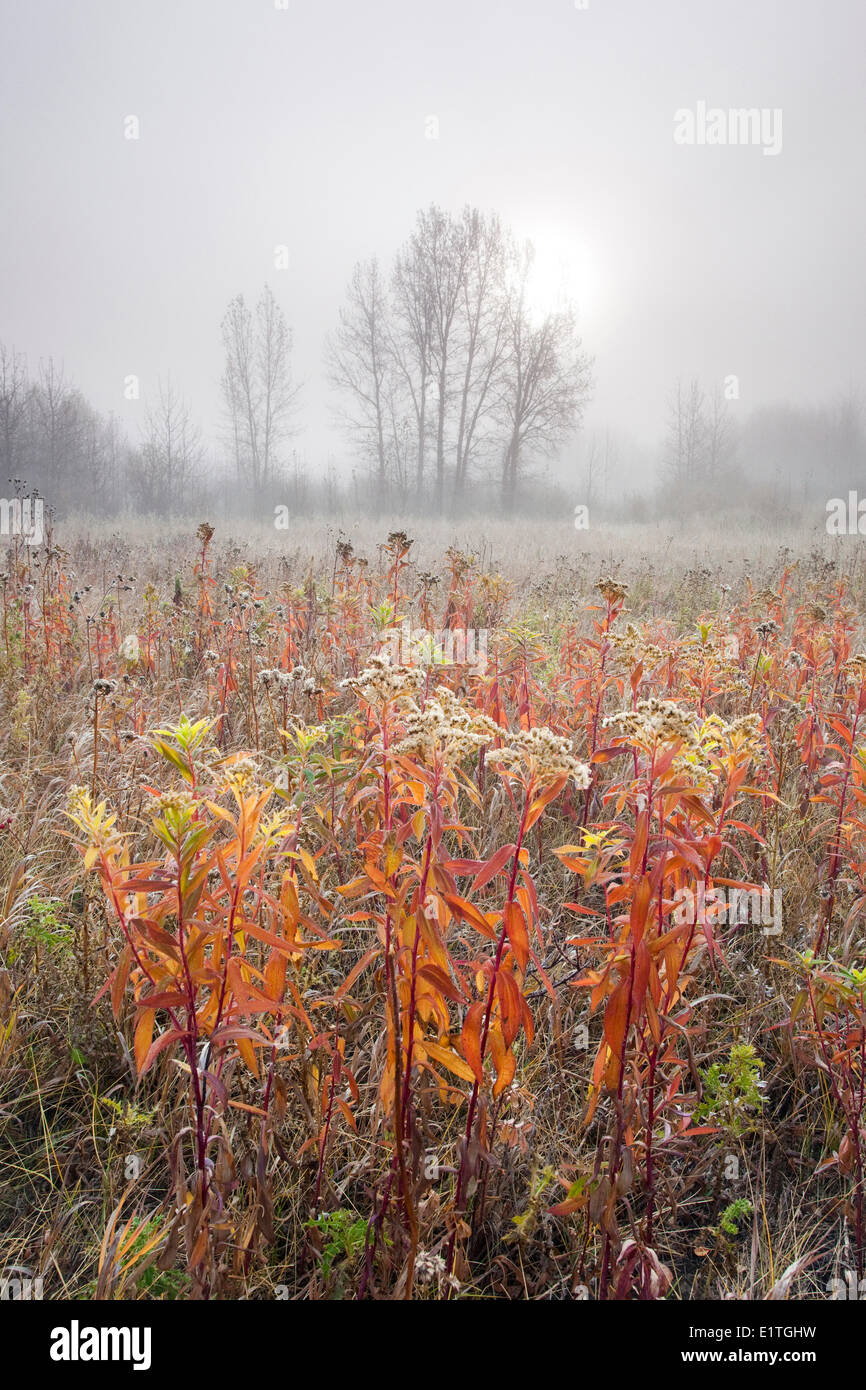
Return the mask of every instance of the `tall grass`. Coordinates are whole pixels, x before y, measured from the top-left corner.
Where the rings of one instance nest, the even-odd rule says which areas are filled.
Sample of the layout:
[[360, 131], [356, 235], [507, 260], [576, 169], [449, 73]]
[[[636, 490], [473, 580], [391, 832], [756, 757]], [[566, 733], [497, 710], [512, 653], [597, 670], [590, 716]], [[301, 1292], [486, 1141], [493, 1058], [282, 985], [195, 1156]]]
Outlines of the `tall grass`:
[[[181, 1298], [261, 1297], [635, 1299], [768, 1296], [786, 1269], [802, 1294], [822, 1295], [850, 1270], [863, 1277], [866, 828], [866, 657], [858, 655], [861, 580], [821, 547], [766, 548], [743, 574], [732, 550], [708, 561], [695, 540], [650, 530], [595, 536], [587, 549], [551, 556], [549, 534], [491, 526], [483, 536], [314, 533], [285, 553], [255, 534], [227, 541], [206, 524], [156, 544], [70, 530], [38, 551], [12, 545], [3, 582], [0, 684], [3, 706], [0, 943], [0, 1265], [44, 1277], [46, 1297]], [[487, 661], [452, 664], [418, 629], [485, 632]], [[782, 904], [780, 935], [763, 917], [726, 910], [764, 896]], [[406, 625], [416, 638], [396, 664], [387, 657]]]

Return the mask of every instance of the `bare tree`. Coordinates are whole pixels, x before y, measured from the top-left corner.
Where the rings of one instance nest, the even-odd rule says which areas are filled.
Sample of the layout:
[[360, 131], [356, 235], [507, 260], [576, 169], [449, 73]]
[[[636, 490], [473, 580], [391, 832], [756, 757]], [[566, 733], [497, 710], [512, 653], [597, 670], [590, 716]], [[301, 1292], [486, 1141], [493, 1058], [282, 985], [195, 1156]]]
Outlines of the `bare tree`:
[[282, 462], [280, 446], [293, 433], [292, 422], [298, 391], [291, 378], [291, 333], [285, 317], [269, 288], [265, 287], [253, 313], [246, 304], [243, 295], [238, 295], [230, 302], [222, 324], [225, 363], [222, 385], [229, 426], [229, 436], [238, 477], [256, 489], [272, 482]]
[[864, 407], [862, 395], [852, 386], [829, 408], [829, 426], [827, 432], [826, 461], [822, 461], [824, 472], [829, 468], [854, 483], [862, 478], [866, 459], [866, 432], [864, 428]]
[[259, 465], [257, 391], [255, 383], [255, 358], [253, 317], [241, 293], [230, 302], [222, 323], [222, 334], [225, 358], [222, 388], [228, 418], [236, 472], [239, 479], [258, 481]]
[[441, 507], [447, 479], [453, 474], [455, 498], [465, 489], [473, 461], [491, 437], [490, 421], [496, 401], [507, 336], [506, 239], [498, 219], [468, 207], [456, 218], [434, 207], [419, 213], [414, 231], [396, 258], [389, 297], [377, 261], [356, 265], [337, 329], [325, 350], [329, 376], [340, 397], [340, 417], [377, 479], [380, 498], [392, 481], [405, 501], [410, 487], [410, 452], [414, 449], [416, 492], [423, 494], [428, 434], [435, 440], [435, 494]]
[[58, 367], [52, 357], [40, 364], [39, 376], [32, 392], [32, 432], [34, 461], [40, 484], [52, 500], [57, 500], [63, 492], [73, 496], [83, 468], [82, 452], [87, 429], [97, 424], [94, 413], [77, 390], [67, 383], [63, 367]]
[[3, 478], [15, 476], [23, 471], [25, 459], [24, 454], [27, 415], [32, 387], [28, 379], [25, 358], [14, 349], [0, 343], [0, 445]]
[[262, 482], [270, 482], [281, 461], [280, 445], [295, 433], [294, 417], [300, 389], [292, 382], [291, 368], [292, 336], [285, 315], [278, 305], [269, 287], [265, 287], [257, 305], [257, 362], [260, 380], [262, 423], [260, 434], [261, 448]]
[[533, 321], [526, 303], [526, 285], [533, 255], [529, 246], [523, 252], [509, 308], [507, 324], [507, 348], [500, 409], [505, 428], [502, 470], [502, 493], [507, 504], [512, 505], [527, 450], [546, 455], [554, 452], [579, 424], [591, 385], [591, 360], [582, 352], [572, 309], [550, 311], [538, 322]]
[[78, 485], [84, 494], [99, 500], [100, 506], [107, 510], [115, 510], [120, 499], [120, 490], [129, 464], [131, 451], [127, 440], [115, 416], [103, 417], [85, 402], [79, 437]]
[[620, 468], [621, 456], [620, 445], [617, 439], [612, 436], [609, 428], [605, 428], [605, 432], [602, 477], [602, 494], [605, 505], [608, 499], [608, 494], [611, 478], [616, 475]]
[[693, 486], [702, 481], [707, 471], [709, 431], [705, 408], [705, 397], [698, 381], [693, 379], [686, 390], [680, 380], [670, 401], [668, 429], [664, 457], [665, 468], [672, 481], [681, 486]]
[[594, 431], [587, 442], [583, 486], [583, 493], [587, 507], [591, 507], [594, 501], [594, 489], [598, 480], [602, 465], [602, 456], [597, 433]]
[[580, 350], [573, 312], [559, 309], [537, 324], [529, 314], [525, 293], [532, 248], [519, 252], [497, 217], [467, 206], [455, 217], [434, 205], [418, 213], [413, 232], [396, 256], [388, 296], [375, 261], [356, 267], [337, 331], [326, 352], [331, 380], [343, 396], [342, 413], [350, 432], [374, 467], [381, 494], [389, 478], [397, 482], [402, 497], [408, 492], [410, 439], [414, 445], [416, 499], [423, 500], [429, 442], [434, 444], [434, 497], [442, 510], [447, 479], [453, 479], [453, 500], [459, 501], [484, 454], [504, 444], [503, 489], [511, 499], [528, 450], [549, 454], [579, 422], [589, 386], [590, 363]]
[[706, 416], [706, 473], [710, 479], [717, 479], [731, 459], [734, 448], [734, 427], [723, 392], [718, 386], [712, 394]]
[[373, 467], [380, 499], [386, 496], [389, 468], [389, 436], [395, 425], [395, 367], [392, 351], [386, 289], [377, 260], [373, 259], [355, 266], [348, 289], [346, 303], [341, 310], [339, 327], [326, 346], [326, 364], [330, 381], [340, 394], [341, 403], [339, 414], [350, 434]]
[[457, 498], [466, 487], [474, 453], [489, 435], [483, 429], [496, 404], [496, 391], [506, 355], [508, 312], [506, 277], [510, 248], [498, 218], [484, 216], [474, 209], [464, 208], [460, 228], [466, 249], [458, 315], [458, 352], [459, 372], [454, 491]]
[[455, 221], [434, 204], [429, 209], [418, 213], [415, 231], [410, 239], [411, 255], [425, 266], [430, 308], [430, 360], [437, 391], [435, 431], [435, 494], [440, 511], [444, 502], [446, 465], [446, 422], [448, 413], [455, 328], [465, 288], [466, 270], [470, 254], [469, 224]]
[[141, 448], [131, 473], [131, 481], [136, 499], [146, 509], [157, 513], [184, 512], [190, 486], [197, 473], [202, 453], [199, 430], [192, 422], [187, 404], [178, 394], [169, 379], [166, 383], [158, 382], [158, 399], [147, 411]]
[[467, 206], [455, 217], [434, 205], [418, 213], [414, 229], [395, 258], [388, 294], [376, 261], [356, 266], [337, 330], [326, 351], [330, 380], [342, 396], [341, 414], [349, 432], [375, 470], [381, 492], [392, 479], [404, 498], [409, 490], [410, 440], [414, 457], [416, 497], [420, 502], [424, 495], [429, 447], [433, 446], [435, 499], [443, 507], [447, 480], [452, 479], [455, 501], [467, 487], [474, 466], [500, 436], [498, 415], [504, 372], [511, 350], [509, 332], [509, 272], [514, 253], [511, 240], [496, 217]]
[[396, 257], [392, 277], [392, 301], [395, 326], [392, 338], [392, 352], [396, 370], [411, 407], [415, 430], [415, 486], [419, 501], [423, 493], [425, 478], [429, 396], [432, 382], [432, 353], [434, 306], [431, 282], [426, 262], [417, 243], [413, 239]]
[[607, 502], [609, 487], [612, 475], [616, 473], [620, 458], [620, 447], [607, 426], [602, 436], [598, 431], [593, 431], [588, 441], [583, 486], [586, 505], [590, 506], [600, 498], [603, 503]]
[[393, 480], [400, 503], [406, 506], [412, 490], [412, 472], [415, 459], [415, 438], [411, 420], [405, 411], [403, 395], [398, 385], [389, 390], [387, 401], [387, 411], [389, 424], [388, 443], [389, 473]]

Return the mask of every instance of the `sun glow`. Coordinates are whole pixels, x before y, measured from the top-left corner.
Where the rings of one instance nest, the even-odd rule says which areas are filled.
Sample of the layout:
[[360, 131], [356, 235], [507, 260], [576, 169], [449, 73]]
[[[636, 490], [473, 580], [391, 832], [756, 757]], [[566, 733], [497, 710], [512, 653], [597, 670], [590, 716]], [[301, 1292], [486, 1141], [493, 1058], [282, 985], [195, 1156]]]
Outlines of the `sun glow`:
[[602, 287], [597, 258], [583, 237], [570, 235], [552, 227], [539, 226], [527, 232], [527, 238], [533, 245], [535, 253], [527, 284], [527, 302], [533, 314], [539, 315], [571, 305], [575, 306], [580, 320], [591, 317], [597, 309]]

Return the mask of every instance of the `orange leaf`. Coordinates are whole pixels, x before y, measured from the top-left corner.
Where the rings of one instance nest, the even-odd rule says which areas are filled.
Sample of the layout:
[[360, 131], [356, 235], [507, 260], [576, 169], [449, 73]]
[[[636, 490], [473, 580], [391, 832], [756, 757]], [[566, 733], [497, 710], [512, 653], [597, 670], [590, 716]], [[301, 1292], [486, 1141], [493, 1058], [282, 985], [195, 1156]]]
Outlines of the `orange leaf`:
[[258, 1079], [259, 1073], [258, 1060], [252, 1042], [247, 1038], [238, 1038], [236, 1041], [238, 1052], [249, 1071]]
[[471, 892], [475, 892], [489, 882], [509, 861], [515, 850], [516, 846], [512, 844], [507, 844], [499, 848], [495, 853], [480, 870], [473, 882]]
[[418, 969], [418, 978], [431, 985], [445, 997], [457, 1003], [463, 1003], [463, 996], [449, 977], [441, 967], [431, 964], [427, 964]]
[[604, 1034], [612, 1051], [618, 1060], [622, 1062], [629, 1019], [629, 1000], [628, 981], [624, 979], [616, 987], [610, 997], [605, 1009], [603, 1028]]
[[457, 1054], [450, 1049], [425, 1039], [423, 1046], [423, 1050], [427, 1055], [446, 1067], [463, 1080], [472, 1081], [476, 1079], [474, 1072]]
[[493, 1090], [494, 1096], [499, 1096], [512, 1081], [516, 1070], [516, 1060], [510, 1048], [506, 1047], [504, 1039], [498, 1029], [491, 1029], [488, 1036], [493, 1065], [496, 1072], [496, 1080]]
[[504, 920], [509, 942], [514, 953], [515, 958], [521, 971], [525, 971], [529, 956], [529, 941], [526, 920], [520, 904], [516, 902], [507, 903], [504, 910]]
[[532, 802], [526, 817], [524, 829], [525, 833], [529, 831], [539, 818], [549, 803], [557, 797], [564, 787], [568, 776], [562, 775], [541, 792], [539, 796]]
[[496, 992], [498, 998], [502, 1025], [502, 1030], [506, 1045], [510, 1047], [519, 1032], [521, 1021], [528, 1022], [528, 1033], [532, 1028], [532, 1020], [517, 982], [509, 969], [502, 968], [497, 975]]
[[155, 1016], [155, 1010], [151, 1008], [143, 1008], [140, 1013], [136, 1024], [134, 1036], [134, 1054], [137, 1069], [141, 1075], [152, 1042]]
[[156, 1038], [150, 1047], [139, 1069], [139, 1077], [145, 1075], [150, 1068], [160, 1051], [184, 1036], [183, 1029], [171, 1029]]
[[471, 1069], [475, 1079], [480, 1083], [483, 1079], [483, 1062], [481, 1050], [481, 1032], [485, 1009], [485, 1003], [476, 1000], [467, 1010], [461, 1033], [461, 1044], [465, 1058]]
[[641, 880], [636, 890], [632, 901], [630, 913], [630, 930], [633, 938], [636, 943], [642, 940], [650, 903], [651, 893], [651, 884], [649, 876], [645, 875]]
[[469, 923], [490, 940], [496, 940], [495, 933], [486, 916], [477, 908], [467, 900], [457, 895], [443, 892], [442, 896], [455, 915]]
[[118, 1020], [123, 996], [129, 976], [133, 958], [131, 947], [127, 944], [122, 953], [111, 981], [111, 1003], [114, 1017]]

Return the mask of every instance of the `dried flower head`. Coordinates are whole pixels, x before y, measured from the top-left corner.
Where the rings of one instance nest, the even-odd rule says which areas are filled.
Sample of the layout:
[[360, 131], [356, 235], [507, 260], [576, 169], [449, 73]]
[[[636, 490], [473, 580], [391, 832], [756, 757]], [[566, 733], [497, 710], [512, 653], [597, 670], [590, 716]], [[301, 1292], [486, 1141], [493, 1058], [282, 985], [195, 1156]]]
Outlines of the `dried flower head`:
[[251, 758], [245, 757], [236, 760], [224, 769], [224, 778], [225, 786], [240, 795], [253, 788], [257, 785], [260, 770], [257, 763]]
[[639, 661], [653, 663], [662, 659], [663, 652], [658, 646], [647, 642], [643, 635], [637, 630], [633, 624], [629, 623], [625, 631], [621, 633], [612, 631], [607, 634], [608, 640], [615, 649], [618, 656], [631, 665]]
[[611, 731], [615, 736], [637, 744], [649, 751], [663, 744], [681, 743], [688, 747], [696, 745], [696, 717], [680, 708], [675, 702], [653, 697], [639, 702], [634, 710], [627, 710], [607, 717], [603, 722], [603, 727]]
[[703, 721], [698, 737], [701, 750], [734, 757], [737, 762], [757, 760], [766, 752], [761, 715], [751, 712], [728, 723], [717, 714], [713, 714]]
[[376, 653], [369, 658], [369, 665], [357, 676], [345, 678], [340, 684], [340, 688], [352, 691], [370, 703], [383, 705], [402, 696], [413, 696], [425, 682], [425, 672], [420, 668], [413, 668], [392, 665], [388, 653]]
[[196, 803], [195, 799], [186, 788], [179, 788], [164, 792], [157, 799], [158, 812], [163, 816], [170, 815], [181, 816], [195, 807]]
[[508, 746], [488, 753], [488, 761], [506, 772], [517, 772], [523, 765], [540, 785], [546, 785], [564, 776], [572, 779], [579, 790], [587, 789], [590, 781], [590, 768], [575, 756], [569, 740], [542, 726], [528, 730], [511, 731], [507, 733]]
[[866, 653], [857, 653], [845, 662], [843, 669], [848, 682], [853, 684], [866, 680]]
[[595, 587], [609, 605], [624, 600], [628, 592], [628, 585], [609, 576], [599, 580]]
[[67, 811], [72, 815], [78, 815], [85, 814], [90, 811], [92, 805], [90, 791], [83, 785], [74, 784], [67, 790]]
[[457, 763], [488, 743], [502, 730], [491, 721], [466, 708], [451, 690], [440, 685], [432, 698], [425, 702], [423, 709], [413, 700], [408, 701], [404, 719], [404, 735], [394, 748], [394, 752], [433, 763], [438, 757]]
[[753, 603], [760, 603], [766, 606], [779, 606], [782, 602], [782, 595], [773, 590], [768, 587], [764, 587], [754, 593], [751, 599]]

